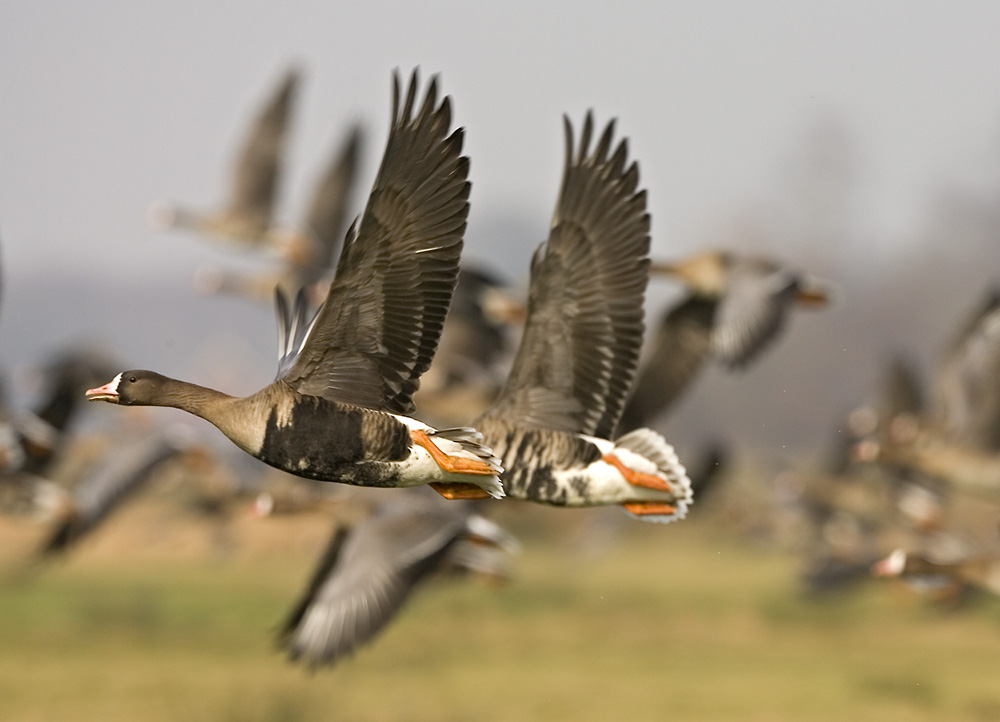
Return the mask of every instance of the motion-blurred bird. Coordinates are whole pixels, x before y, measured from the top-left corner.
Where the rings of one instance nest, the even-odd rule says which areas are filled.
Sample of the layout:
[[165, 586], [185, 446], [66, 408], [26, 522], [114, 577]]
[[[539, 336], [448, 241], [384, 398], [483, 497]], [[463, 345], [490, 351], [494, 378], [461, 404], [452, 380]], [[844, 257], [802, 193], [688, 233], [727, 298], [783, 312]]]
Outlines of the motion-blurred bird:
[[775, 259], [743, 255], [727, 251], [712, 250], [675, 263], [656, 263], [651, 266], [652, 274], [673, 276], [684, 282], [693, 294], [716, 304], [711, 337], [712, 355], [727, 367], [743, 367], [776, 338], [784, 326], [792, 305], [810, 308], [827, 306], [830, 299], [829, 290], [816, 280], [785, 265]]
[[40, 551], [41, 556], [62, 553], [107, 520], [127, 500], [140, 491], [159, 469], [182, 454], [190, 444], [176, 436], [167, 434], [154, 434], [133, 445], [116, 449], [78, 484], [73, 495], [58, 512], [58, 522]]
[[259, 274], [244, 273], [209, 267], [200, 268], [195, 280], [202, 292], [236, 294], [258, 299], [270, 299], [277, 284], [292, 291], [305, 286], [321, 301], [324, 295], [348, 226], [360, 162], [363, 135], [360, 125], [354, 125], [316, 185], [302, 225], [299, 229], [276, 227], [267, 232], [276, 247], [284, 256], [283, 268], [275, 272]]
[[221, 210], [206, 213], [164, 203], [156, 203], [150, 208], [148, 221], [155, 228], [181, 228], [194, 231], [219, 241], [242, 247], [258, 247], [270, 245], [273, 240], [271, 232], [293, 103], [301, 77], [297, 69], [291, 68], [283, 76], [277, 87], [254, 119], [240, 149], [233, 171], [228, 200]]
[[474, 502], [449, 502], [416, 488], [407, 494], [397, 493], [377, 507], [374, 515], [352, 526], [337, 527], [305, 591], [282, 628], [280, 642], [293, 660], [301, 660], [312, 666], [335, 663], [377, 635], [391, 621], [416, 588], [436, 572], [449, 568], [505, 577], [508, 554], [517, 548], [517, 542], [497, 525], [474, 512]]

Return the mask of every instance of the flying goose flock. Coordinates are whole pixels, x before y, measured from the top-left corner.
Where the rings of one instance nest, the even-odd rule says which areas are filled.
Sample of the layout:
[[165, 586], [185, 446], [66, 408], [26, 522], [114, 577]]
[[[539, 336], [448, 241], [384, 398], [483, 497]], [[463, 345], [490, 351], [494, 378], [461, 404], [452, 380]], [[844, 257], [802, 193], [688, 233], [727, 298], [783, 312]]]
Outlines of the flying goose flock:
[[[686, 519], [729, 457], [725, 444], [707, 449], [705, 464], [685, 461], [659, 431], [658, 423], [712, 362], [730, 374], [757, 362], [786, 329], [793, 309], [827, 307], [834, 296], [831, 286], [779, 260], [718, 249], [671, 261], [650, 258], [651, 221], [638, 163], [612, 121], [600, 126], [589, 111], [578, 124], [564, 115], [564, 165], [547, 238], [523, 264], [529, 271], [525, 297], [487, 268], [463, 264], [462, 254], [472, 194], [464, 129], [454, 124], [451, 98], [439, 92], [439, 80], [392, 76], [391, 122], [378, 172], [362, 209], [353, 207], [365, 134], [352, 126], [317, 182], [311, 203], [297, 228], [278, 227], [274, 212], [300, 73], [292, 68], [255, 116], [238, 156], [226, 204], [211, 213], [159, 202], [150, 209], [149, 222], [155, 229], [187, 231], [224, 246], [271, 257], [282, 268], [262, 277], [202, 268], [196, 280], [201, 289], [275, 300], [279, 343], [275, 380], [245, 397], [144, 370], [128, 369], [86, 384], [85, 398], [123, 406], [170, 406], [210, 422], [241, 452], [324, 494], [366, 487], [382, 490], [363, 518], [336, 524], [310, 578], [282, 627], [279, 642], [290, 658], [314, 666], [334, 664], [377, 636], [418, 588], [437, 572], [457, 569], [505, 579], [517, 541], [488, 516], [508, 498], [559, 508], [620, 507], [621, 518], [662, 524]], [[806, 523], [803, 580], [812, 592], [875, 576], [947, 575], [960, 585], [996, 590], [988, 545], [960, 544], [946, 509], [955, 495], [1000, 500], [1000, 314], [993, 294], [950, 345], [928, 407], [905, 363], [893, 362], [881, 402], [837, 421], [838, 445], [827, 467], [791, 484], [790, 511]], [[43, 555], [64, 551], [142, 490], [152, 472], [183, 457], [190, 443], [152, 434], [132, 449], [120, 449], [84, 477], [75, 494], [62, 496]], [[21, 478], [39, 479], [68, 418], [40, 411], [47, 432], [30, 433], [1, 407], [0, 494]], [[680, 282], [684, 295], [664, 311], [644, 345], [645, 294], [651, 278]], [[76, 389], [67, 410], [85, 395]]]

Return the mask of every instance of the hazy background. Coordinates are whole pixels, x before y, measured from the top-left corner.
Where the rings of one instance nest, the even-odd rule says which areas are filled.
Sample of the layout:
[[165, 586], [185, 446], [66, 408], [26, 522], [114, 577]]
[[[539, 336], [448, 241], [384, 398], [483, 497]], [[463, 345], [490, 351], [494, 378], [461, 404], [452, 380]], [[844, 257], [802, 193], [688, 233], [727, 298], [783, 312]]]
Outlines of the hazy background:
[[[313, 181], [349, 120], [369, 123], [364, 188], [370, 186], [387, 131], [392, 68], [441, 74], [442, 89], [454, 98], [455, 122], [466, 127], [473, 187], [466, 256], [493, 264], [515, 282], [524, 282], [531, 249], [545, 237], [559, 179], [563, 150], [561, 114], [577, 120], [591, 107], [600, 121], [617, 116], [650, 192], [655, 254], [666, 258], [717, 245], [774, 253], [837, 284], [839, 302], [832, 311], [798, 315], [784, 341], [741, 377], [707, 374], [667, 427], [675, 441], [725, 435], [777, 456], [824, 442], [835, 416], [869, 392], [889, 351], [912, 348], [928, 366], [956, 321], [994, 279], [1000, 221], [1000, 6], [989, 2], [915, 4], [906, 2], [703, 2], [671, 7], [659, 3], [509, 2], [489, 9], [470, 2], [376, 3], [285, 2], [268, 7], [249, 3], [7, 2], [0, 10], [0, 229], [4, 282], [0, 329], [0, 363], [19, 394], [17, 369], [81, 338], [101, 343], [131, 367], [148, 367], [237, 393], [251, 392], [273, 377], [274, 329], [270, 309], [237, 299], [202, 298], [192, 293], [191, 274], [201, 264], [243, 263], [183, 234], [152, 234], [144, 226], [144, 210], [159, 197], [208, 208], [221, 201], [235, 149], [257, 105], [290, 62], [307, 72], [294, 123], [279, 217], [292, 222], [302, 213]], [[676, 289], [661, 282], [649, 291], [651, 324]]]

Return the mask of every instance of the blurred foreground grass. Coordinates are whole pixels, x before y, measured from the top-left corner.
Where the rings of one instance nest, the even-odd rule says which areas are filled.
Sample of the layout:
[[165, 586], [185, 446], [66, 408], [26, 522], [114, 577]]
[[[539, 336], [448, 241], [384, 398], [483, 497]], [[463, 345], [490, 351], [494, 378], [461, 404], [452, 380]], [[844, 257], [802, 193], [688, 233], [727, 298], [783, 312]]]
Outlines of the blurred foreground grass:
[[221, 531], [203, 520], [172, 517], [155, 498], [132, 507], [64, 560], [29, 572], [21, 564], [44, 531], [28, 521], [0, 521], [0, 720], [200, 721], [447, 720], [991, 720], [1000, 718], [1000, 688], [993, 669], [1000, 652], [1000, 606], [989, 599], [955, 613], [934, 610], [895, 587], [871, 584], [857, 593], [820, 600], [804, 600], [795, 588], [795, 558], [750, 547], [705, 519], [664, 527], [633, 523], [607, 526], [607, 515], [504, 507], [504, 520], [526, 543], [513, 584], [497, 589], [457, 580], [428, 585], [377, 642], [335, 668], [311, 672], [288, 664], [274, 648], [274, 630], [298, 593], [328, 532], [329, 520], [314, 516], [256, 521], [235, 517]]

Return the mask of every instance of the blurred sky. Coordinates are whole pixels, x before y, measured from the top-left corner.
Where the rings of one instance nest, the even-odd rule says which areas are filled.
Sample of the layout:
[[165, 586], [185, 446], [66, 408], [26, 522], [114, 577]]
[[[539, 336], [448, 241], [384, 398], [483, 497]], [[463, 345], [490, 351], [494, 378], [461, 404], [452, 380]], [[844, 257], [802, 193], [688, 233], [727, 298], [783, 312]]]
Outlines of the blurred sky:
[[[371, 182], [386, 135], [392, 68], [440, 73], [443, 90], [454, 98], [455, 122], [466, 127], [473, 188], [467, 255], [496, 263], [515, 280], [525, 274], [531, 249], [544, 238], [562, 167], [562, 113], [577, 119], [594, 107], [599, 121], [617, 116], [650, 194], [655, 250], [660, 255], [678, 254], [721, 242], [750, 244], [736, 229], [803, 190], [813, 160], [851, 190], [838, 206], [838, 232], [809, 238], [758, 233], [751, 244], [837, 275], [888, 262], [914, 242], [927, 200], [941, 183], [996, 184], [1000, 144], [1000, 4], [989, 2], [694, 2], [688, 3], [520, 2], [501, 3], [168, 2], [6, 2], [0, 9], [0, 229], [5, 287], [0, 326], [0, 363], [20, 362], [73, 336], [104, 338], [142, 365], [155, 366], [171, 354], [190, 355], [191, 320], [197, 318], [200, 342], [217, 324], [256, 333], [273, 347], [271, 312], [201, 298], [186, 316], [172, 309], [189, 303], [191, 271], [200, 264], [229, 262], [222, 254], [182, 234], [153, 234], [144, 227], [145, 208], [155, 199], [167, 198], [206, 208], [221, 201], [233, 153], [256, 107], [289, 62], [301, 65], [306, 75], [295, 120], [280, 216], [294, 222], [307, 200], [310, 185], [350, 119], [370, 123], [364, 186]], [[815, 138], [827, 154], [810, 160]]]

